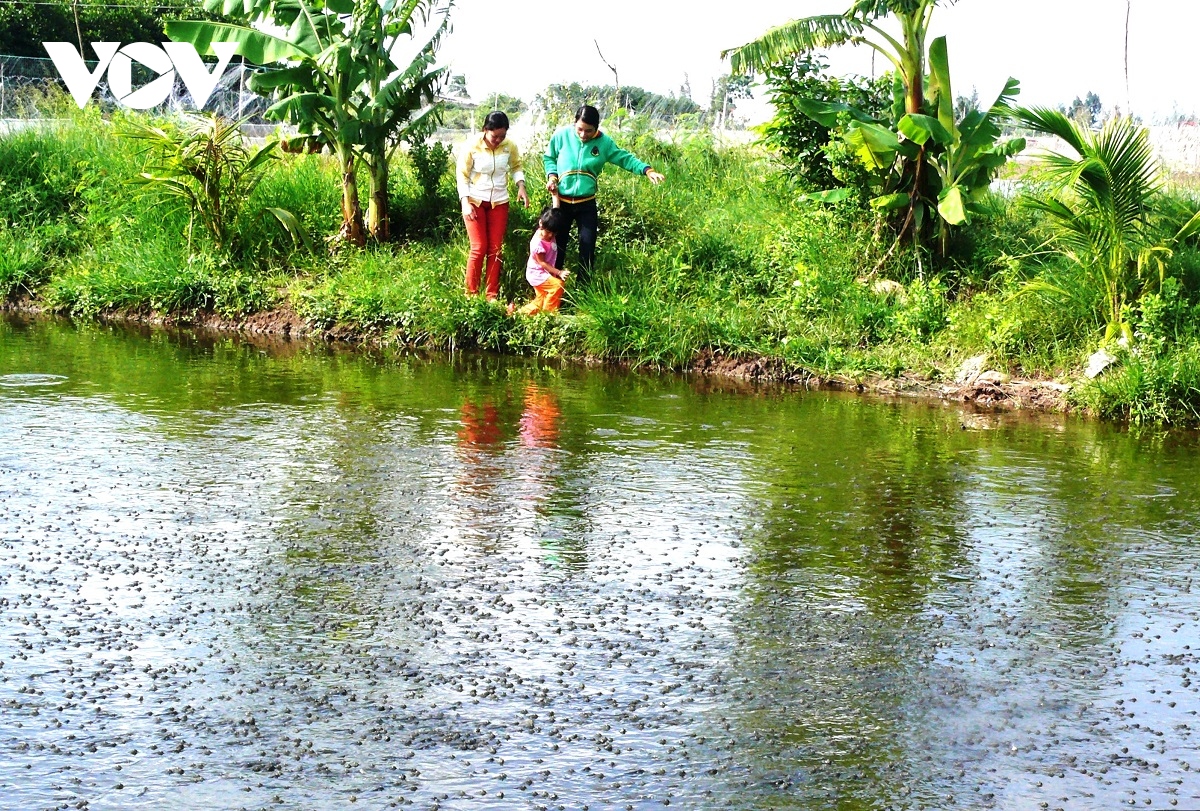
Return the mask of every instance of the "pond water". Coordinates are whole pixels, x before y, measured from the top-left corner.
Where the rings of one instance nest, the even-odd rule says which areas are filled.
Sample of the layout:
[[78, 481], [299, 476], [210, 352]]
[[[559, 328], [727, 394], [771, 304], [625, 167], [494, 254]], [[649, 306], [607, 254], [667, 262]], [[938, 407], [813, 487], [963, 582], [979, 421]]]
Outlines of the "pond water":
[[780, 391], [472, 356], [436, 360], [111, 328], [0, 320], [0, 807], [15, 809], [388, 809], [900, 809], [1200, 807], [1200, 444], [1192, 434], [1132, 435], [1110, 426], [1065, 418], [978, 414], [943, 405]]

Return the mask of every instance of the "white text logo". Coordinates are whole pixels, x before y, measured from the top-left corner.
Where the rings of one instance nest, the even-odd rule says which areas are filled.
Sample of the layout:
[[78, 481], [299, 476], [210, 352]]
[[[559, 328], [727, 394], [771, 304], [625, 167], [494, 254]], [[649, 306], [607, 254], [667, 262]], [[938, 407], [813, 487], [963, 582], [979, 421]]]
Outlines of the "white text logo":
[[[177, 72], [198, 109], [203, 108], [239, 46], [232, 42], [216, 42], [211, 46], [218, 58], [218, 64], [210, 72], [191, 43], [166, 42], [160, 47], [148, 42], [135, 42], [122, 47], [118, 42], [91, 42], [98, 61], [95, 71], [89, 71], [82, 56], [70, 42], [43, 42], [44, 46], [72, 96], [80, 108], [84, 107], [107, 68], [110, 91], [120, 104], [133, 109], [150, 109], [163, 103], [171, 94]], [[132, 86], [132, 64], [135, 60], [156, 73], [158, 77], [136, 90]]]

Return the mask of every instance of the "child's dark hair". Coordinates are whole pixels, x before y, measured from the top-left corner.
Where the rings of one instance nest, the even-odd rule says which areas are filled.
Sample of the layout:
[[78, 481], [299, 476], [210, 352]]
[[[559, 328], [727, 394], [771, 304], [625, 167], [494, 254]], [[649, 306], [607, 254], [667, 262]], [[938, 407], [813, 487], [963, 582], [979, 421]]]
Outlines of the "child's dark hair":
[[557, 235], [561, 228], [563, 218], [561, 210], [547, 207], [543, 210], [538, 219], [538, 227], [552, 232]]

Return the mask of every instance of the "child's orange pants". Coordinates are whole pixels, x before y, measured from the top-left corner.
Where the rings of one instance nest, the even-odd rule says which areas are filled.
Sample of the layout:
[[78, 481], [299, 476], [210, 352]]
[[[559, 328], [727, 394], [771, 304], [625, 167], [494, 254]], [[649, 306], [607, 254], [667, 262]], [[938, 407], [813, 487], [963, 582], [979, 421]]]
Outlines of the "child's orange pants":
[[536, 294], [533, 300], [519, 310], [520, 314], [531, 315], [540, 312], [557, 312], [564, 292], [564, 286], [562, 281], [554, 276], [550, 276], [543, 282], [535, 287]]

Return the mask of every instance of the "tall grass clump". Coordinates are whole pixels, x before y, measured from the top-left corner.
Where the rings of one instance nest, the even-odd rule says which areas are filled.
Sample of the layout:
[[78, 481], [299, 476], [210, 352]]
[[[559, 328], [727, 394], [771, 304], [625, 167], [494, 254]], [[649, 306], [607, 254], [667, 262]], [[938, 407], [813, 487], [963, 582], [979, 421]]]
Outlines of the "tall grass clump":
[[1192, 341], [1165, 354], [1148, 354], [1136, 353], [1129, 355], [1117, 369], [1078, 387], [1073, 395], [1077, 403], [1104, 418], [1124, 420], [1137, 424], [1159, 423], [1192, 426], [1200, 425], [1200, 342]]
[[48, 269], [43, 246], [37, 235], [23, 232], [6, 225], [0, 225], [0, 300], [19, 295], [31, 295], [46, 277]]

